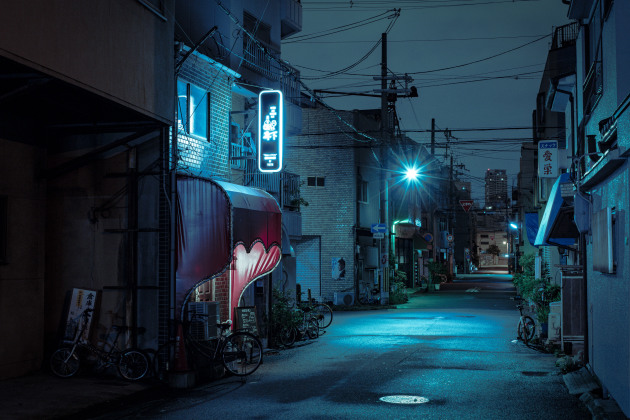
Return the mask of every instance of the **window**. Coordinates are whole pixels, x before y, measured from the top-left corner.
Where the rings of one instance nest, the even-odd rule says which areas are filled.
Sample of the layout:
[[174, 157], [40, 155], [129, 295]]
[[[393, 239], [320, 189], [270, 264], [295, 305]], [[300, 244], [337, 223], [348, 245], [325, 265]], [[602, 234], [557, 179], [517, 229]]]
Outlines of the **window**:
[[[243, 26], [249, 33], [254, 34], [255, 38], [260, 41], [268, 45], [271, 45], [271, 27], [268, 25], [262, 22], [252, 15], [244, 11], [243, 19], [244, 18]], [[244, 41], [245, 43], [250, 42], [249, 37], [245, 36]]]
[[309, 186], [324, 187], [325, 185], [325, 178], [321, 177], [308, 177], [307, 180], [307, 185]]
[[0, 195], [0, 264], [7, 264], [7, 247], [8, 225], [8, 201], [7, 196]]
[[483, 238], [487, 238], [490, 236], [486, 234], [481, 234], [480, 237]]
[[597, 1], [590, 22], [585, 26], [584, 55], [585, 75], [586, 75], [583, 87], [584, 107], [585, 114], [590, 114], [603, 94], [602, 41], [602, 30], [603, 22], [601, 2]]
[[357, 201], [363, 203], [368, 203], [368, 185], [367, 181], [363, 181], [361, 179], [358, 183], [357, 190]]
[[615, 213], [614, 209], [607, 207], [593, 214], [592, 232], [593, 254], [593, 269], [602, 273], [611, 274], [615, 273], [615, 266], [614, 251], [615, 237], [614, 233], [615, 227]]
[[178, 80], [177, 84], [178, 98], [178, 127], [180, 131], [197, 138], [208, 139], [209, 113], [209, 95], [207, 91], [201, 88], [181, 80]]

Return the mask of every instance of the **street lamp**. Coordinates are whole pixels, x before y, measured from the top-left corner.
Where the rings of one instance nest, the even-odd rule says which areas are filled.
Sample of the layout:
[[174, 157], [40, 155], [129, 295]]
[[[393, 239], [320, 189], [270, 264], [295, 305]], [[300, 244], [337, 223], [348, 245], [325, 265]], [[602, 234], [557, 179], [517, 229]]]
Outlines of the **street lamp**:
[[513, 270], [515, 274], [518, 270], [518, 265], [517, 261], [518, 256], [516, 250], [515, 240], [519, 240], [519, 225], [515, 222], [509, 222], [509, 227], [514, 230], [517, 231], [515, 232], [517, 233], [509, 235], [511, 236], [511, 240], [512, 252], [514, 256], [514, 266]]
[[419, 176], [419, 168], [418, 168], [414, 166], [406, 168], [405, 173], [405, 179], [409, 182], [414, 182], [418, 180]]
[[[401, 161], [399, 169], [394, 171], [395, 177], [388, 179], [392, 182], [391, 186], [399, 186], [398, 190], [400, 195], [396, 195], [397, 199], [396, 201], [400, 200], [397, 207], [392, 201], [391, 211], [396, 207], [400, 210], [405, 209], [402, 205], [406, 202], [406, 211], [402, 214], [399, 212], [392, 211], [388, 217], [388, 221], [391, 225], [391, 232], [389, 246], [395, 256], [396, 236], [396, 225], [403, 222], [410, 223], [415, 226], [420, 226], [419, 216], [417, 217], [418, 206], [416, 201], [417, 197], [416, 189], [420, 185], [420, 181], [422, 169], [413, 162], [405, 161]], [[388, 189], [387, 194], [389, 194], [389, 185], [387, 185]], [[407, 258], [413, 258], [410, 254]], [[412, 274], [413, 270], [409, 273]]]

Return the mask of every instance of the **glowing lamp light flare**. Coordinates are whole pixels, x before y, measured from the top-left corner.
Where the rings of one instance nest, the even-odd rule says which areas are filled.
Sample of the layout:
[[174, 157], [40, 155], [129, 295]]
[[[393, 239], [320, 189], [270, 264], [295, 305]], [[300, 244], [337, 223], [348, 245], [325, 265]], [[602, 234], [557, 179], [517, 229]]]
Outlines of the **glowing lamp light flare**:
[[412, 167], [411, 168], [407, 168], [405, 172], [405, 179], [410, 181], [417, 180], [419, 176], [419, 172], [418, 168]]

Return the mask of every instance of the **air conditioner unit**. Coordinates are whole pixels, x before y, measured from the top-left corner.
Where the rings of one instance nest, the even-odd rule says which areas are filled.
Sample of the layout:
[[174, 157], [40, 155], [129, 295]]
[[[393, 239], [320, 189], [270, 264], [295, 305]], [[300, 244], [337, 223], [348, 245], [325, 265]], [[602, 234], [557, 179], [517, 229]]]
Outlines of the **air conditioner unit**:
[[[189, 334], [189, 338], [195, 340], [209, 340], [218, 337], [219, 333], [217, 325], [220, 321], [219, 310], [219, 302], [189, 302], [187, 308], [187, 319], [190, 323], [189, 328], [185, 333]], [[200, 315], [202, 316], [194, 316], [194, 314]]]
[[340, 292], [338, 293], [334, 293], [334, 299], [333, 301], [334, 305], [339, 305], [337, 306], [346, 305], [350, 305], [354, 304], [354, 292]]

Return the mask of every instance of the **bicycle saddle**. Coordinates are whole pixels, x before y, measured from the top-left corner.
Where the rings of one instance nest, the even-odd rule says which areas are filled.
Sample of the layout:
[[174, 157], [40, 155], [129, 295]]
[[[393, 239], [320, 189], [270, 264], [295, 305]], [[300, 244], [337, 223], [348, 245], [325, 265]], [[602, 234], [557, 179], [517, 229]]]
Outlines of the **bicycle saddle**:
[[222, 323], [217, 324], [217, 327], [223, 330], [231, 328], [232, 322], [229, 318], [228, 320]]

